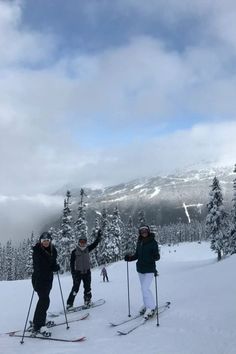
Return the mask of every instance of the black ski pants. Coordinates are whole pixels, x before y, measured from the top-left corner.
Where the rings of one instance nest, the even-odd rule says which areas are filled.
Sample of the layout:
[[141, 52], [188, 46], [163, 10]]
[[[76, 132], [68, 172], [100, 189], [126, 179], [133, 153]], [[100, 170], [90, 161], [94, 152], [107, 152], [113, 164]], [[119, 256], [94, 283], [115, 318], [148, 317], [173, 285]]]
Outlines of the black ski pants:
[[37, 291], [37, 293], [39, 297], [36, 307], [33, 319], [34, 328], [37, 330], [38, 330], [43, 326], [45, 325], [47, 312], [48, 308], [49, 308], [50, 302], [49, 294], [50, 294], [51, 287], [46, 287], [43, 289], [41, 289]]
[[81, 281], [83, 282], [84, 290], [84, 301], [88, 301], [92, 298], [91, 289], [91, 273], [90, 269], [87, 273], [83, 274], [79, 273], [81, 272], [76, 272], [72, 275], [73, 279], [73, 286], [67, 300], [67, 305], [69, 305], [73, 306], [74, 300], [78, 292], [80, 287]]
[[103, 274], [103, 282], [107, 281], [108, 282], [109, 281], [108, 278], [107, 274]]

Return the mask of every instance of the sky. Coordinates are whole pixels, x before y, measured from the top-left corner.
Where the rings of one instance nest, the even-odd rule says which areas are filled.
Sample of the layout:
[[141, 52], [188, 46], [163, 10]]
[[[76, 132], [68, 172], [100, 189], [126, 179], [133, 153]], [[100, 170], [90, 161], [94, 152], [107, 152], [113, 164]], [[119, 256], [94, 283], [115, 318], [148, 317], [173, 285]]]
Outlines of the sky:
[[[122, 337], [117, 334], [117, 330], [124, 330], [138, 323], [140, 319], [113, 328], [108, 323], [128, 319], [128, 314], [135, 316], [142, 305], [142, 299], [138, 275], [136, 269], [136, 262], [129, 262], [129, 294], [130, 312], [128, 308], [127, 289], [127, 267], [124, 261], [118, 262], [108, 265], [107, 270], [110, 281], [103, 284], [100, 267], [92, 269], [92, 296], [93, 301], [103, 298], [107, 302], [103, 305], [82, 312], [89, 313], [89, 317], [82, 321], [70, 322], [68, 331], [65, 324], [50, 329], [54, 338], [61, 338], [74, 339], [86, 335], [86, 340], [82, 343], [69, 343], [53, 342], [24, 338], [24, 344], [20, 344], [21, 338], [13, 338], [4, 333], [24, 328], [32, 291], [31, 279], [0, 282], [0, 310], [1, 314], [0, 331], [1, 351], [5, 354], [21, 354], [30, 353], [51, 354], [78, 353], [89, 354], [94, 353], [111, 354], [155, 354], [159, 353], [168, 354], [235, 354], [236, 338], [235, 334], [236, 314], [235, 299], [236, 287], [235, 276], [236, 258], [235, 254], [219, 262], [216, 261], [216, 254], [211, 251], [209, 244], [189, 242], [169, 247], [164, 245], [161, 248], [161, 259], [156, 264], [159, 274], [157, 278], [157, 299], [160, 306], [164, 305], [167, 301], [171, 302], [169, 309], [159, 314], [159, 327], [156, 326], [156, 317], [150, 320], [146, 324], [127, 335]], [[58, 280], [55, 274], [52, 289], [50, 295], [50, 305], [49, 312], [57, 312], [63, 309]], [[59, 277], [64, 299], [66, 299], [71, 289], [72, 283], [71, 275], [67, 273]], [[75, 299], [75, 307], [83, 304], [83, 288], [81, 288]], [[35, 293], [29, 315], [30, 321], [33, 316], [37, 301], [37, 296]], [[80, 318], [81, 312], [67, 314], [68, 322]], [[48, 320], [54, 320], [56, 324], [63, 322], [66, 318], [62, 315], [56, 318], [48, 317]], [[153, 280], [150, 288], [155, 298], [155, 281]]]
[[5, 204], [8, 199], [51, 194], [68, 183], [80, 187], [104, 187], [142, 177], [167, 174], [174, 171], [211, 162], [220, 165], [234, 164], [236, 121], [235, 117], [236, 107], [235, 91], [236, 75], [235, 64], [236, 42], [236, 3], [232, 0], [184, 0], [180, 1], [174, 0], [89, 0], [32, 0], [6, 1], [0, 0], [0, 151], [1, 157], [0, 198]]

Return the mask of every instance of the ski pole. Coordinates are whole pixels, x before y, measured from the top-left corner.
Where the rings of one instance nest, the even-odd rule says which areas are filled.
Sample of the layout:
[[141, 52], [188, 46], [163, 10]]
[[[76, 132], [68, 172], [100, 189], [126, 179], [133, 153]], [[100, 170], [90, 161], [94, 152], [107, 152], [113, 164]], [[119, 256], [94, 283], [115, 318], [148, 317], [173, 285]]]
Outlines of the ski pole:
[[130, 310], [130, 299], [129, 284], [129, 273], [128, 260], [127, 262], [127, 284], [128, 298], [128, 317], [131, 317]]
[[32, 294], [29, 307], [26, 319], [24, 328], [22, 338], [20, 342], [22, 345], [24, 342], [24, 338], [27, 324], [31, 308], [34, 295], [34, 288]]
[[156, 303], [157, 319], [157, 326], [159, 326], [159, 320], [158, 305], [158, 300], [157, 285], [157, 276], [158, 274], [156, 269], [154, 273], [155, 281], [155, 287], [156, 299]]
[[65, 305], [62, 291], [61, 284], [59, 276], [59, 273], [57, 272], [58, 281], [60, 290], [61, 296], [63, 307], [65, 317], [65, 321], [67, 326], [66, 329], [70, 329], [69, 328], [66, 312]]

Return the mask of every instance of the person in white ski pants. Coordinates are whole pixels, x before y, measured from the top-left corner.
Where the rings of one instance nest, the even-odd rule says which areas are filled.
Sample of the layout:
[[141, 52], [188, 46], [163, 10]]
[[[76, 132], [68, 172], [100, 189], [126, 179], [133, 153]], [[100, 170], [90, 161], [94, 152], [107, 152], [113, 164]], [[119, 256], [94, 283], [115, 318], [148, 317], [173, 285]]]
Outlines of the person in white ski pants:
[[136, 267], [139, 276], [142, 293], [143, 301], [143, 305], [140, 310], [140, 314], [143, 314], [145, 319], [146, 318], [153, 316], [155, 311], [156, 305], [154, 300], [153, 295], [150, 289], [154, 275], [156, 274], [156, 267], [155, 262], [159, 260], [160, 258], [159, 250], [158, 245], [155, 239], [155, 235], [151, 232], [149, 226], [144, 225], [139, 228], [139, 235], [135, 253], [134, 255], [126, 254], [124, 260], [128, 262], [132, 261], [137, 260]]

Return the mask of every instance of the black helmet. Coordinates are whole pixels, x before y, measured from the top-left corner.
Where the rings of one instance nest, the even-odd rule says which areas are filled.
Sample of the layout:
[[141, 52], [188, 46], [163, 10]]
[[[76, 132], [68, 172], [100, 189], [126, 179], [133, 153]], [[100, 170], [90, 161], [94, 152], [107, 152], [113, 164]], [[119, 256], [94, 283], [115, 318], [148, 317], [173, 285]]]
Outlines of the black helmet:
[[141, 235], [141, 232], [144, 230], [146, 230], [150, 236], [150, 229], [148, 225], [143, 225], [139, 227], [139, 235]]
[[51, 234], [48, 232], [43, 232], [40, 237], [39, 239], [42, 243], [43, 240], [47, 240], [51, 241], [52, 239]]
[[87, 243], [87, 237], [82, 235], [79, 237], [79, 242], [82, 241], [86, 241]]

